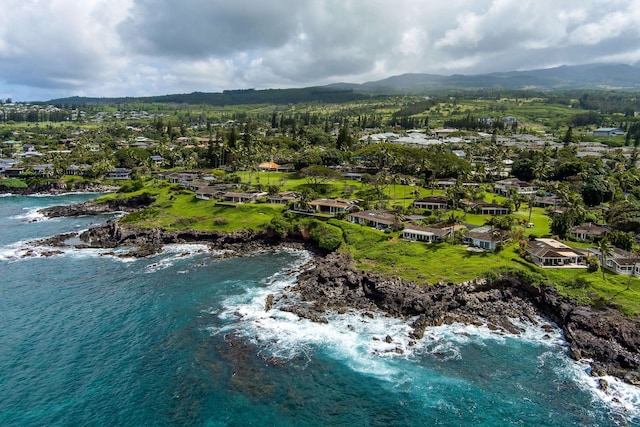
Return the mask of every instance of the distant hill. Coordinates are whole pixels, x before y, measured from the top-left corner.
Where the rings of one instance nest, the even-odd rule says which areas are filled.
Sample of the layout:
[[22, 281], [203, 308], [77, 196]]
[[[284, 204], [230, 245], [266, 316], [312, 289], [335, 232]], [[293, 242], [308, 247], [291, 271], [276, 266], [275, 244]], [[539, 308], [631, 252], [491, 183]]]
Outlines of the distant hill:
[[281, 104], [319, 102], [338, 102], [358, 100], [374, 95], [413, 94], [424, 94], [435, 91], [495, 89], [549, 91], [560, 90], [591, 89], [640, 90], [640, 67], [620, 64], [590, 64], [575, 66], [563, 66], [555, 68], [470, 75], [405, 74], [363, 84], [337, 83], [325, 86], [294, 89], [238, 90], [229, 90], [218, 93], [199, 92], [149, 97], [101, 98], [73, 97], [52, 100], [47, 102], [54, 104], [84, 104], [150, 102], [164, 103], [224, 105], [259, 104]]
[[636, 90], [640, 89], [640, 67], [617, 64], [590, 64], [592, 65], [564, 66], [554, 68], [524, 71], [516, 71], [475, 75], [453, 75], [449, 76], [429, 74], [406, 74], [377, 81], [369, 82], [360, 85], [348, 84], [330, 85], [337, 88], [352, 89], [357, 92], [373, 94], [389, 94], [393, 93], [420, 94], [433, 90], [454, 89], [464, 90], [477, 89], [541, 90], [603, 89]]
[[189, 104], [193, 105], [204, 104], [217, 106], [255, 104], [283, 104], [317, 102], [329, 102], [327, 103], [350, 101], [367, 98], [368, 94], [356, 93], [353, 89], [345, 88], [335, 88], [324, 86], [293, 89], [276, 89], [256, 90], [252, 89], [242, 90], [228, 90], [218, 93], [195, 92], [188, 94], [176, 94], [159, 96], [143, 97], [100, 98], [84, 97], [73, 97], [54, 99], [46, 102], [55, 105], [132, 103], [139, 102]]

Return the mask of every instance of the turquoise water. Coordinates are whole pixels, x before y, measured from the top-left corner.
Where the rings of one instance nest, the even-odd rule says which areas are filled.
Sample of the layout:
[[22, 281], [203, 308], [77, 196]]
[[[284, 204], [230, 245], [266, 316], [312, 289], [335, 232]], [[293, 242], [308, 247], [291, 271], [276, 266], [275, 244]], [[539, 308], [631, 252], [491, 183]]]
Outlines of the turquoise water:
[[406, 323], [379, 315], [369, 318], [357, 312], [330, 315], [329, 325], [310, 323], [278, 309], [263, 311], [267, 294], [279, 295], [296, 280], [290, 272], [308, 260], [308, 253], [292, 251], [254, 254], [238, 258], [223, 258], [203, 245], [171, 245], [160, 255], [146, 259], [120, 258], [99, 250], [68, 250], [50, 257], [41, 255], [47, 249], [35, 248], [28, 241], [71, 231], [78, 231], [107, 220], [107, 216], [44, 220], [35, 213], [37, 207], [83, 201], [93, 195], [71, 195], [55, 197], [0, 197], [0, 425], [162, 425], [253, 426], [426, 425], [464, 426], [468, 425], [583, 426], [640, 425], [640, 392], [610, 378], [611, 394], [602, 394], [587, 373], [587, 364], [569, 360], [559, 331], [548, 335], [537, 326], [529, 325], [522, 336], [501, 335], [486, 328], [458, 325], [429, 329], [418, 345], [410, 346]]

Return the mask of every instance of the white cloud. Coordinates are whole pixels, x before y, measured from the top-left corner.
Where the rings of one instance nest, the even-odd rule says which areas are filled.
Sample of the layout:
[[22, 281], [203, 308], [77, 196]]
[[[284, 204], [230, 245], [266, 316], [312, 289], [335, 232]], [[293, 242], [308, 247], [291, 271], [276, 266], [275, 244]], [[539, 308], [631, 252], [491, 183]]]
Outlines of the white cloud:
[[426, 2], [419, 0], [274, 0], [269, 2], [253, 0], [191, 0], [180, 2], [169, 0], [3, 0], [3, 9], [12, 11], [0, 15], [0, 93], [15, 98], [37, 99], [78, 94], [97, 96], [147, 95], [253, 87], [258, 88], [304, 86], [341, 81], [361, 82], [408, 72], [450, 73], [473, 73], [539, 68], [560, 64], [575, 64], [600, 61], [637, 62], [640, 42], [640, 2], [635, 0], [451, 0], [444, 2]]

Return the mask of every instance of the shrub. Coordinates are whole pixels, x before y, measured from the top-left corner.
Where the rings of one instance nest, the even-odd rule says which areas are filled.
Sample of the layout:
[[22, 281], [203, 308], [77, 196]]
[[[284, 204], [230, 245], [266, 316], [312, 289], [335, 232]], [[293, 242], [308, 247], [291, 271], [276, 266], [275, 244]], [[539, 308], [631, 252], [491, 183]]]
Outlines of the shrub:
[[573, 289], [584, 289], [588, 288], [591, 284], [592, 283], [583, 277], [575, 277], [577, 278], [571, 280], [567, 280], [564, 284], [565, 287]]
[[587, 258], [587, 271], [591, 273], [596, 272], [598, 271], [599, 267], [599, 262], [597, 258], [597, 257], [592, 256]]
[[196, 218], [180, 218], [171, 224], [172, 227], [181, 228], [186, 228], [191, 226], [197, 223], [198, 222]]
[[213, 219], [213, 224], [217, 226], [223, 226], [228, 224], [228, 222], [227, 218], [223, 217], [216, 217], [214, 218]]
[[286, 237], [286, 236], [294, 231], [294, 227], [293, 223], [289, 220], [280, 215], [275, 215], [267, 226], [268, 229], [276, 233], [282, 237]]
[[344, 241], [342, 231], [340, 228], [318, 221], [314, 221], [310, 224], [309, 231], [312, 239], [317, 242], [319, 247], [329, 251], [333, 251], [339, 248]]

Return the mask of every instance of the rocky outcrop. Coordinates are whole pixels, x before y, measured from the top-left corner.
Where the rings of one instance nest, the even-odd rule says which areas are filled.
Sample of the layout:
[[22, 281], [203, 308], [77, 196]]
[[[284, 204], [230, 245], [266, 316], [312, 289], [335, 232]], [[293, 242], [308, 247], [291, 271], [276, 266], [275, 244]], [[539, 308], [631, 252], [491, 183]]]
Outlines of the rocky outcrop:
[[614, 309], [581, 306], [559, 295], [552, 286], [534, 286], [516, 275], [504, 275], [490, 283], [486, 280], [480, 279], [458, 284], [438, 284], [428, 287], [420, 287], [396, 278], [386, 278], [375, 274], [355, 270], [352, 261], [346, 256], [332, 254], [324, 259], [315, 259], [299, 277], [294, 290], [299, 293], [306, 304], [313, 301], [327, 307], [340, 310], [349, 307], [366, 310], [379, 309], [391, 315], [415, 319], [412, 323], [412, 338], [420, 339], [427, 327], [458, 322], [470, 324], [487, 324], [490, 328], [512, 333], [521, 332], [509, 319], [520, 319], [535, 323], [539, 315], [556, 322], [563, 331], [570, 348], [570, 355], [576, 359], [592, 359], [592, 374], [599, 376], [608, 374], [616, 376], [631, 384], [640, 385], [640, 320], [627, 318]]
[[105, 214], [117, 212], [131, 212], [148, 207], [156, 200], [148, 194], [144, 193], [143, 194], [126, 198], [118, 199], [112, 199], [102, 202], [97, 202], [93, 200], [82, 203], [59, 206], [54, 206], [42, 209], [39, 212], [50, 218], [61, 217], [68, 217]]
[[92, 228], [81, 233], [77, 236], [73, 234], [66, 234], [43, 240], [38, 243], [42, 245], [58, 247], [72, 246], [80, 248], [102, 248], [106, 249], [122, 247], [133, 247], [130, 251], [120, 255], [128, 257], [144, 257], [160, 252], [165, 245], [172, 244], [197, 243], [207, 244], [216, 250], [220, 250], [222, 255], [235, 256], [251, 252], [274, 249], [280, 247], [310, 250], [315, 250], [308, 241], [291, 238], [284, 241], [278, 236], [268, 231], [260, 232], [245, 230], [233, 232], [204, 231], [186, 230], [168, 231], [160, 228], [146, 229], [115, 221], [108, 222], [103, 226]]

